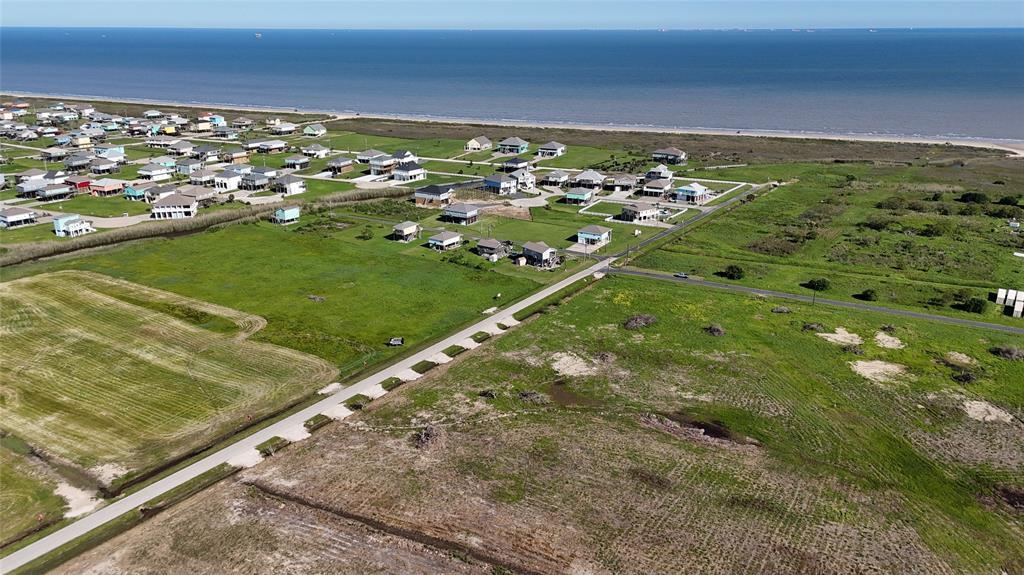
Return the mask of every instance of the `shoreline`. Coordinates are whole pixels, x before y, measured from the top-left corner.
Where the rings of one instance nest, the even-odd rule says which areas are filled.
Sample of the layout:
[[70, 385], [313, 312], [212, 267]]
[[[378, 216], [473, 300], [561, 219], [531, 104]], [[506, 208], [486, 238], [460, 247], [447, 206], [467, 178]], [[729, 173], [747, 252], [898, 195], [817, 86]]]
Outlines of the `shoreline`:
[[196, 109], [209, 108], [238, 111], [328, 115], [335, 120], [358, 119], [372, 119], [447, 124], [482, 125], [490, 126], [597, 131], [752, 137], [815, 140], [875, 142], [899, 144], [949, 145], [1002, 150], [1016, 157], [1024, 157], [1024, 140], [977, 137], [944, 137], [891, 134], [836, 133], [763, 129], [686, 128], [648, 125], [608, 124], [474, 118], [468, 117], [357, 112], [321, 109], [205, 102], [186, 102], [148, 98], [117, 98], [102, 96], [63, 94], [48, 94], [31, 92], [0, 90], [2, 94], [17, 98], [39, 98], [170, 106]]

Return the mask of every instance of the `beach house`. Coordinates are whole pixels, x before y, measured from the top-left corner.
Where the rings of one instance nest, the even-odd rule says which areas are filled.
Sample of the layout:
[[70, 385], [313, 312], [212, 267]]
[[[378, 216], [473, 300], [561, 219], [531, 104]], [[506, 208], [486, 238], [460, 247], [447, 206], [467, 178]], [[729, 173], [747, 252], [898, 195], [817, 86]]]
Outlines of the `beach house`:
[[124, 180], [105, 178], [90, 181], [89, 188], [90, 194], [94, 196], [103, 197], [121, 194], [127, 184]]
[[570, 188], [577, 189], [600, 190], [605, 179], [604, 175], [593, 170], [586, 170], [573, 177], [570, 183]]
[[217, 145], [203, 145], [195, 148], [191, 154], [193, 158], [206, 162], [216, 162], [220, 161], [221, 147]]
[[291, 175], [284, 175], [273, 180], [273, 187], [274, 191], [283, 195], [287, 196], [304, 193], [306, 190], [306, 183], [304, 179]]
[[327, 164], [327, 168], [334, 176], [350, 172], [354, 169], [353, 160], [348, 158], [340, 157], [330, 160]]
[[416, 162], [405, 162], [398, 165], [393, 172], [393, 180], [403, 182], [416, 181], [426, 179], [427, 173], [425, 169]]
[[310, 158], [304, 155], [293, 155], [295, 156], [290, 156], [285, 159], [285, 168], [296, 169], [296, 170], [308, 168], [310, 164]]
[[663, 164], [659, 164], [645, 173], [645, 181], [659, 180], [666, 179], [671, 180], [674, 174], [668, 167]]
[[430, 248], [440, 251], [448, 251], [460, 247], [462, 243], [462, 238], [461, 234], [449, 231], [445, 231], [432, 236], [428, 240], [428, 244]]
[[231, 121], [231, 126], [238, 129], [248, 129], [252, 128], [254, 124], [253, 120], [246, 117], [237, 117]]
[[418, 239], [421, 232], [421, 226], [415, 222], [409, 221], [405, 221], [393, 226], [391, 237], [393, 240], [406, 243]]
[[478, 136], [467, 141], [464, 147], [464, 151], [470, 152], [486, 150], [492, 148], [492, 143], [490, 139], [484, 136]]
[[555, 256], [558, 251], [543, 242], [526, 242], [523, 246], [522, 254], [526, 259], [528, 264], [540, 267], [552, 267], [555, 263]]
[[249, 152], [241, 147], [233, 147], [223, 151], [220, 157], [221, 161], [233, 164], [245, 163], [249, 161]]
[[357, 154], [356, 159], [357, 162], [367, 164], [375, 157], [387, 155], [386, 153], [379, 150], [373, 149], [368, 149]]
[[268, 154], [273, 153], [280, 153], [287, 149], [288, 143], [284, 141], [274, 139], [276, 140], [266, 140], [259, 143], [256, 150], [260, 153]]
[[529, 148], [529, 142], [517, 137], [509, 137], [500, 141], [497, 146], [497, 152], [507, 154], [519, 154], [526, 153]]
[[189, 175], [204, 168], [204, 164], [201, 160], [190, 158], [178, 162], [175, 167], [178, 174]]
[[303, 128], [303, 135], [313, 137], [321, 137], [327, 135], [327, 129], [321, 124], [317, 124], [319, 123], [309, 125]]
[[492, 238], [486, 238], [478, 240], [475, 250], [477, 254], [493, 262], [508, 255], [510, 251], [509, 243]]
[[151, 208], [151, 219], [174, 219], [191, 218], [196, 215], [198, 208], [198, 201], [194, 198], [175, 193], [172, 193], [154, 202]]
[[378, 176], [390, 176], [391, 174], [399, 164], [399, 160], [392, 155], [382, 154], [369, 159], [371, 175]]
[[510, 173], [519, 170], [528, 170], [530, 166], [529, 161], [522, 158], [515, 157], [504, 160], [501, 164], [501, 170], [505, 172]]
[[0, 210], [0, 228], [12, 228], [36, 223], [38, 215], [35, 211], [29, 209], [17, 207], [9, 207], [4, 209]]
[[232, 171], [225, 170], [216, 174], [213, 178], [215, 188], [222, 192], [237, 190], [241, 184], [242, 174]]
[[500, 195], [508, 195], [516, 192], [518, 185], [517, 180], [510, 175], [505, 173], [498, 172], [485, 177], [484, 182], [484, 186], [486, 190]]
[[300, 207], [296, 206], [277, 208], [271, 219], [272, 222], [280, 225], [286, 225], [294, 223], [298, 221], [300, 216]]
[[182, 140], [168, 146], [167, 145], [167, 150], [174, 155], [183, 156], [190, 156], [196, 148], [196, 145], [190, 142]]
[[328, 156], [331, 150], [328, 148], [319, 144], [313, 144], [301, 148], [301, 152], [305, 155], [312, 158], [324, 158]]
[[263, 173], [254, 171], [242, 176], [239, 185], [239, 189], [250, 191], [257, 191], [262, 190], [270, 185], [271, 177]]
[[90, 172], [96, 174], [107, 174], [118, 170], [118, 163], [112, 160], [104, 158], [96, 158], [89, 163]]
[[74, 194], [74, 189], [69, 185], [65, 183], [59, 184], [49, 184], [35, 191], [35, 198], [40, 201], [45, 201], [45, 202], [61, 200], [71, 198]]
[[450, 204], [444, 208], [442, 219], [445, 221], [461, 225], [469, 225], [474, 223], [478, 220], [479, 212], [478, 208], [473, 205], [464, 203]]
[[542, 185], [560, 186], [565, 184], [569, 181], [570, 177], [568, 173], [562, 170], [551, 170], [542, 174], [541, 179]]
[[152, 163], [146, 165], [138, 170], [138, 176], [142, 179], [153, 181], [162, 181], [171, 179], [173, 169], [163, 165]]
[[624, 191], [632, 191], [636, 186], [638, 182], [638, 178], [631, 174], [618, 174], [606, 178], [604, 185], [604, 189], [611, 191], [621, 192]]
[[85, 220], [76, 214], [66, 214], [55, 216], [53, 220], [54, 233], [59, 237], [78, 237], [95, 231], [91, 221]]
[[297, 125], [293, 123], [287, 122], [280, 122], [279, 124], [273, 125], [269, 127], [269, 132], [276, 135], [280, 135], [291, 134], [297, 129]]
[[687, 157], [686, 152], [674, 147], [668, 147], [655, 150], [652, 154], [652, 160], [669, 164], [678, 164], [686, 161]]
[[91, 177], [87, 176], [81, 176], [78, 175], [74, 176], [69, 176], [65, 181], [76, 193], [80, 190], [87, 191], [90, 185]]
[[516, 183], [519, 190], [527, 191], [531, 191], [535, 188], [536, 182], [536, 178], [534, 174], [527, 170], [521, 169], [508, 174]]
[[708, 188], [696, 182], [691, 183], [675, 189], [675, 199], [680, 202], [700, 205], [712, 198], [712, 191]]
[[656, 179], [645, 182], [643, 188], [639, 191], [639, 195], [651, 197], [662, 197], [670, 191], [672, 185], [672, 181], [668, 179]]
[[561, 143], [554, 141], [552, 141], [540, 146], [537, 151], [537, 156], [541, 158], [551, 158], [561, 156], [565, 154], [567, 150], [567, 146]]
[[656, 221], [658, 216], [658, 208], [649, 204], [629, 204], [623, 206], [619, 218], [624, 221], [638, 223], [652, 221]]
[[565, 193], [564, 200], [565, 204], [586, 205], [592, 201], [595, 192], [592, 189], [582, 188], [571, 188]]
[[603, 226], [595, 225], [589, 225], [578, 230], [577, 235], [577, 242], [584, 245], [591, 246], [602, 246], [611, 240], [612, 229]]
[[454, 197], [454, 188], [449, 185], [439, 184], [441, 185], [433, 184], [416, 189], [414, 195], [415, 204], [419, 206], [429, 207], [438, 206], [446, 206], [452, 204]]
[[201, 169], [191, 173], [189, 176], [189, 183], [194, 185], [209, 186], [213, 186], [217, 172], [209, 169]]

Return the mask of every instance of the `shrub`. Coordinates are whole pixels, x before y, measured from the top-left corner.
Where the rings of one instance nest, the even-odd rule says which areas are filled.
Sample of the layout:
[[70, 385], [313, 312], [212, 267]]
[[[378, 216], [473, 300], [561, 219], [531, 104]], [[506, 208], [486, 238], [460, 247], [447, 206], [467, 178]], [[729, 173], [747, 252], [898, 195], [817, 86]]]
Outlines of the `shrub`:
[[959, 197], [958, 201], [965, 203], [986, 204], [990, 202], [989, 198], [986, 194], [979, 192], [966, 192]]
[[878, 209], [897, 210], [905, 209], [907, 206], [907, 200], [901, 196], [891, 196], [875, 204]]
[[704, 328], [704, 331], [710, 335], [716, 337], [724, 336], [726, 334], [726, 330], [718, 324], [713, 324]]
[[374, 233], [371, 227], [368, 226], [363, 228], [363, 230], [357, 236], [358, 239], [365, 240], [369, 240], [374, 237]]
[[866, 301], [878, 301], [878, 295], [877, 290], [869, 288], [860, 293], [859, 299]]
[[826, 278], [816, 278], [810, 280], [806, 282], [805, 286], [809, 289], [816, 291], [825, 291], [829, 290], [831, 286], [830, 281]]
[[371, 399], [367, 396], [362, 394], [357, 394], [344, 402], [347, 407], [352, 410], [360, 410], [370, 403]]
[[926, 225], [920, 234], [926, 237], [939, 237], [953, 233], [956, 229], [955, 223], [951, 220], [944, 219], [937, 222], [933, 222]]
[[738, 280], [742, 279], [745, 275], [744, 269], [740, 266], [733, 264], [726, 267], [722, 274], [725, 277], [732, 280]]
[[997, 203], [1001, 205], [1018, 206], [1020, 198], [1020, 196], [1002, 196]]
[[980, 314], [986, 310], [988, 306], [988, 302], [984, 299], [976, 297], [970, 297], [960, 305], [964, 311]]
[[970, 216], [981, 215], [982, 211], [980, 206], [975, 204], [969, 204], [961, 207], [958, 212], [961, 215]]

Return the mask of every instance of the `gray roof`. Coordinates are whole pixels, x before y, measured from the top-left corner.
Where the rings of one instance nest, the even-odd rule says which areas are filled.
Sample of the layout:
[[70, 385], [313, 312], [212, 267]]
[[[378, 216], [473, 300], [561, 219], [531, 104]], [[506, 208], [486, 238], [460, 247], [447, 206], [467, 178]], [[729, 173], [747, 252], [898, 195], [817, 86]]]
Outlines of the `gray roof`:
[[277, 185], [287, 185], [295, 183], [303, 182], [303, 179], [292, 175], [285, 175], [275, 179], [274, 182]]
[[423, 169], [418, 163], [414, 162], [405, 162], [398, 165], [396, 169], [398, 171], [402, 171], [406, 172], [411, 171]]
[[195, 198], [181, 195], [177, 193], [173, 193], [162, 198], [156, 201], [153, 205], [158, 207], [171, 206], [177, 206], [190, 205], [196, 202]]
[[540, 146], [540, 149], [553, 149], [564, 148], [567, 146], [556, 141], [552, 141]]
[[[221, 178], [234, 178], [236, 177], [241, 178], [243, 174], [230, 170], [225, 170], [215, 174], [216, 177]], [[205, 172], [209, 170], [204, 170], [201, 172]]]
[[398, 230], [402, 230], [407, 229], [411, 227], [418, 227], [419, 225], [418, 223], [410, 221], [405, 221], [400, 223], [393, 226], [393, 229]]
[[341, 157], [330, 160], [327, 165], [330, 166], [342, 166], [352, 164], [352, 159], [343, 157]]
[[675, 147], [668, 147], [664, 148], [658, 149], [653, 152], [653, 155], [671, 155], [680, 156], [686, 153]]
[[671, 185], [671, 181], [667, 179], [657, 179], [646, 183], [645, 186], [656, 187], [667, 187]]
[[305, 150], [310, 150], [317, 151], [328, 150], [330, 149], [326, 147], [319, 144], [313, 144], [302, 148]]
[[580, 229], [579, 232], [591, 234], [595, 234], [600, 235], [612, 231], [611, 229], [606, 227], [595, 225], [589, 225]]
[[574, 177], [574, 181], [593, 181], [600, 182], [604, 180], [604, 177], [605, 176], [594, 170], [587, 170], [578, 174]]
[[524, 250], [533, 252], [538, 253], [542, 253], [549, 250], [554, 249], [543, 242], [528, 242], [523, 245]]
[[441, 195], [452, 191], [452, 186], [443, 184], [432, 184], [416, 189], [416, 193], [420, 193], [428, 195]]
[[36, 212], [24, 208], [16, 207], [11, 207], [0, 211], [0, 215], [7, 217], [11, 217], [21, 215], [33, 214]]
[[490, 144], [491, 140], [485, 136], [480, 136], [470, 139], [473, 140], [481, 144]]
[[290, 163], [303, 162], [309, 162], [310, 160], [306, 156], [298, 155], [294, 155], [286, 158], [286, 162]]
[[490, 249], [497, 249], [502, 246], [502, 242], [496, 239], [490, 238], [486, 238], [478, 241], [478, 246]]
[[443, 241], [455, 239], [460, 238], [461, 234], [453, 232], [447, 231], [443, 231], [429, 238], [430, 240]]
[[457, 203], [449, 205], [445, 208], [445, 212], [452, 212], [456, 213], [467, 214], [478, 211], [480, 209], [476, 206], [471, 204], [461, 203]]
[[505, 173], [496, 173], [485, 177], [485, 181], [490, 182], [496, 181], [501, 182], [513, 181], [515, 178]]
[[499, 145], [512, 145], [519, 146], [528, 145], [528, 142], [518, 137], [511, 137], [503, 139], [499, 143]]
[[193, 172], [191, 175], [192, 178], [203, 178], [215, 176], [218, 174], [215, 171], [207, 169], [204, 169]]

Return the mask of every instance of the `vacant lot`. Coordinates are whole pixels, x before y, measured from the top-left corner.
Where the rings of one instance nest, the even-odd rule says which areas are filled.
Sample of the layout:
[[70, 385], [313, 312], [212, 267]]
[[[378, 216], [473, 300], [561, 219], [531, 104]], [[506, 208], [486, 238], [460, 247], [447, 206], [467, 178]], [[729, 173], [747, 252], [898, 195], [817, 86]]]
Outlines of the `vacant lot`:
[[[782, 314], [774, 302], [615, 276], [601, 281], [571, 301], [375, 402], [355, 419], [328, 427], [318, 435], [65, 566], [61, 572], [156, 572], [167, 569], [214, 574], [243, 563], [250, 572], [319, 573], [330, 560], [332, 571], [396, 573], [457, 572], [444, 558], [466, 557], [465, 572], [588, 573], [965, 573], [1018, 572], [1024, 565], [1021, 516], [1012, 496], [1024, 487], [1024, 428], [1020, 423], [1024, 363], [998, 359], [989, 348], [1020, 342], [1000, 334], [827, 308], [793, 305]], [[965, 371], [975, 376], [967, 385], [952, 379]], [[861, 342], [850, 348], [838, 343], [854, 336]], [[367, 549], [367, 530], [380, 544]], [[986, 420], [981, 411], [1006, 415]]]
[[109, 485], [180, 456], [314, 391], [338, 373], [326, 361], [292, 350], [244, 340], [263, 325], [262, 318], [94, 274], [82, 272], [59, 272], [0, 283], [1, 324], [5, 358], [0, 367], [0, 388], [4, 404], [3, 432], [15, 435], [45, 454], [88, 472], [98, 484]]
[[[987, 162], [981, 161], [963, 166], [882, 167], [865, 165], [823, 165], [801, 164], [744, 168], [707, 172], [720, 177], [792, 180], [789, 184], [698, 227], [635, 263], [669, 271], [683, 270], [710, 276], [735, 263], [746, 270], [743, 282], [754, 286], [809, 293], [801, 284], [821, 276], [833, 282], [826, 297], [872, 299], [891, 306], [924, 307], [956, 314], [971, 296], [986, 299], [996, 288], [1024, 286], [1024, 267], [1012, 252], [1024, 250], [1024, 236], [1011, 233], [1007, 219], [1024, 216], [1024, 208], [1018, 204], [1023, 183], [1019, 161]], [[990, 305], [986, 316], [996, 320], [1002, 310]]]
[[55, 483], [41, 471], [33, 467], [28, 458], [9, 449], [5, 446], [0, 446], [0, 477], [2, 481], [0, 492], [0, 544], [4, 544], [19, 535], [36, 527], [60, 519], [65, 502], [54, 493]]

